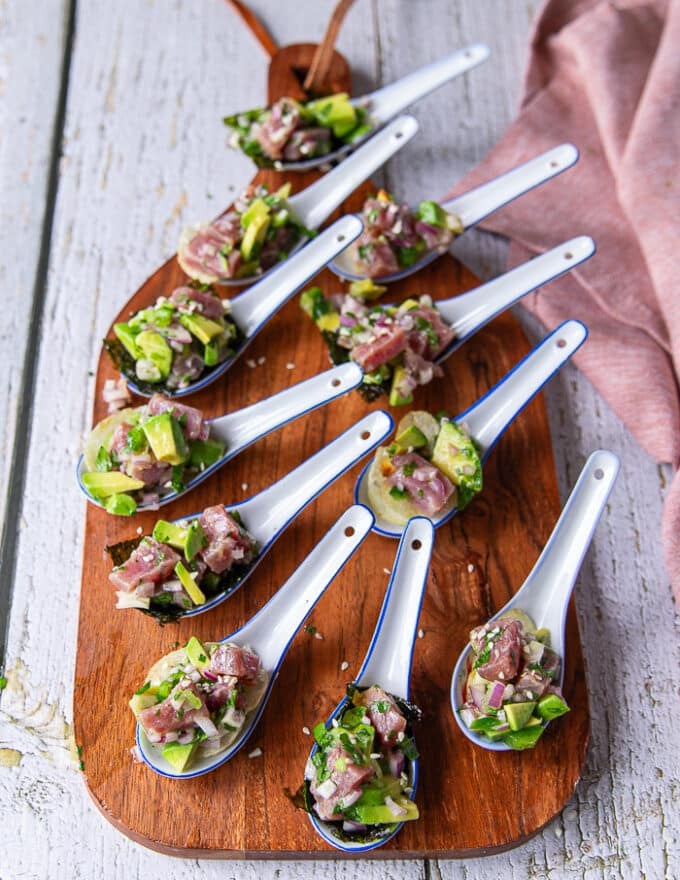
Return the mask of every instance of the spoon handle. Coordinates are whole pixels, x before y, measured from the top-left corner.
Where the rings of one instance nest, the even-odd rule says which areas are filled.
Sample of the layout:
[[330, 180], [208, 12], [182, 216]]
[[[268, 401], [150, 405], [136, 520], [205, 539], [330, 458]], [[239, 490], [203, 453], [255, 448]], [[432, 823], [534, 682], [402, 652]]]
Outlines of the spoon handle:
[[466, 230], [506, 204], [559, 174], [576, 163], [579, 155], [577, 148], [573, 144], [565, 143], [546, 152], [488, 182], [442, 204], [444, 210], [458, 216]]
[[410, 674], [418, 620], [425, 588], [434, 539], [434, 529], [430, 520], [423, 517], [416, 517], [411, 519], [405, 528], [398, 547], [394, 566], [378, 621], [368, 652], [357, 677], [356, 684], [364, 688], [377, 683], [389, 693], [408, 699]]
[[347, 510], [320, 541], [292, 575], [259, 612], [229, 639], [237, 636], [239, 643], [252, 645], [257, 651], [265, 669], [272, 671], [277, 668], [286, 652], [292, 639], [325, 590], [369, 532], [373, 523], [373, 515], [365, 506], [355, 505]]
[[366, 96], [369, 106], [369, 113], [379, 124], [387, 121], [426, 95], [443, 85], [450, 80], [472, 69], [487, 59], [490, 53], [489, 48], [481, 43], [456, 51]]
[[600, 450], [591, 454], [587, 461], [550, 537], [535, 565], [524, 584], [509, 604], [521, 608], [552, 633], [556, 643], [559, 641], [569, 600], [584, 557], [618, 474], [620, 465], [618, 457], [612, 452]]
[[335, 168], [301, 192], [288, 200], [290, 206], [303, 225], [310, 229], [317, 229], [346, 198], [377, 169], [382, 165], [412, 138], [418, 130], [418, 123], [414, 117], [406, 115], [398, 118], [373, 137]]
[[359, 460], [375, 448], [393, 429], [393, 420], [386, 412], [378, 410], [366, 416], [318, 452], [274, 484], [236, 507], [248, 529], [263, 547], [271, 543], [304, 508], [323, 490]]
[[584, 342], [588, 334], [587, 328], [580, 321], [570, 320], [560, 325], [531, 351], [514, 369], [468, 410], [456, 417], [456, 421], [463, 422], [482, 452], [482, 457], [486, 458], [495, 443], [508, 425], [554, 374]]
[[595, 251], [595, 242], [589, 236], [579, 236], [564, 243], [467, 293], [436, 303], [437, 309], [455, 332], [455, 347], [459, 346], [488, 322], [533, 290], [569, 271], [592, 256]]
[[225, 442], [227, 446], [226, 457], [231, 458], [260, 438], [357, 387], [361, 384], [363, 373], [356, 363], [348, 362], [321, 373], [252, 405], [209, 421], [211, 436]]
[[293, 256], [271, 271], [259, 282], [251, 286], [248, 290], [232, 299], [231, 315], [247, 339], [252, 338], [260, 329], [300, 287], [316, 274], [335, 256], [352, 242], [362, 231], [363, 225], [360, 219], [352, 214], [339, 219]]

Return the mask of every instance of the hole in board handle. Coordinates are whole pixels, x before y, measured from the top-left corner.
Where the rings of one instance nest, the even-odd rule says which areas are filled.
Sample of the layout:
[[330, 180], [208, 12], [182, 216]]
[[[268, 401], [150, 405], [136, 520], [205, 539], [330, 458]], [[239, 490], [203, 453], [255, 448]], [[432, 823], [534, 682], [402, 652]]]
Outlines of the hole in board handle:
[[594, 472], [593, 477], [597, 480], [602, 480], [604, 477], [604, 472], [601, 468], [597, 468]]
[[355, 532], [355, 528], [351, 526], [347, 526], [344, 531], [344, 533], [346, 537], [350, 537], [354, 536]]

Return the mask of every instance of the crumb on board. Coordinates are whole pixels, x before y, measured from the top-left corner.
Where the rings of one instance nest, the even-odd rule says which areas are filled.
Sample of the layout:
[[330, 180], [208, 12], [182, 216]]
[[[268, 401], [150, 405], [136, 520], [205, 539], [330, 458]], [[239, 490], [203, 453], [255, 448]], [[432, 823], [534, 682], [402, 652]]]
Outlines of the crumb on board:
[[262, 756], [263, 753], [261, 748], [257, 747], [250, 752], [248, 756], [251, 760], [252, 759]]
[[309, 736], [311, 732], [308, 726], [303, 726], [302, 729], [303, 734]]
[[246, 359], [246, 364], [249, 368], [254, 369], [257, 365], [254, 359]]
[[420, 639], [424, 638], [424, 636], [425, 634], [423, 629], [419, 629], [418, 632], [418, 638]]
[[249, 484], [245, 482], [241, 484], [241, 488], [243, 492], [247, 491]]
[[314, 634], [315, 639], [319, 640], [323, 640], [324, 636], [319, 632], [317, 630]]
[[295, 369], [295, 364], [291, 362], [288, 362], [286, 365], [286, 369], [291, 370]]
[[470, 563], [469, 565], [468, 563], [467, 569], [468, 573], [470, 573], [474, 572], [475, 568], [474, 564]]
[[391, 573], [390, 569], [386, 568], [384, 568], [383, 571], [385, 574], [390, 575]]
[[347, 661], [343, 661], [341, 664], [340, 669], [343, 671], [347, 670], [349, 668], [349, 664]]

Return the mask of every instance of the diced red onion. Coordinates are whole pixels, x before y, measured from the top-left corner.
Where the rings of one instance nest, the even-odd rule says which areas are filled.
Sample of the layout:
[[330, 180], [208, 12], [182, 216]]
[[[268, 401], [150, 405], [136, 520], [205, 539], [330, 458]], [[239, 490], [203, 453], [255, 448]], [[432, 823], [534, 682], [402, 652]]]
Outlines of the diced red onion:
[[385, 799], [385, 804], [393, 815], [396, 817], [402, 816], [407, 814], [407, 810], [398, 804], [388, 795]]
[[216, 675], [208, 669], [204, 669], [202, 673], [203, 676], [209, 680], [213, 682], [217, 682], [219, 680], [217, 675]]
[[343, 797], [342, 800], [343, 808], [346, 808], [358, 801], [362, 794], [361, 788], [352, 791]]
[[178, 579], [173, 579], [167, 581], [163, 583], [163, 590], [167, 592], [180, 592], [183, 588], [181, 581]]
[[366, 831], [367, 826], [363, 824], [349, 820], [345, 820], [342, 827], [344, 831], [349, 833], [353, 832]]
[[337, 784], [329, 778], [319, 785], [316, 791], [316, 796], [325, 799], [332, 797], [337, 788]]
[[206, 716], [197, 716], [193, 718], [194, 722], [209, 738], [218, 735], [218, 729], [210, 718]]
[[488, 706], [495, 709], [500, 709], [502, 705], [503, 697], [505, 686], [502, 682], [494, 682], [493, 686], [487, 700]]
[[344, 314], [341, 314], [339, 319], [342, 326], [351, 327], [355, 326], [357, 323], [356, 319]]
[[486, 688], [482, 685], [472, 685], [469, 689], [471, 699], [475, 706], [480, 709], [484, 709], [484, 701], [486, 694]]
[[192, 729], [185, 732], [178, 736], [178, 742], [183, 745], [188, 744], [192, 742], [194, 738], [194, 730]]
[[162, 741], [162, 736], [159, 734], [151, 730], [145, 730], [146, 735], [149, 741], [153, 743], [158, 743]]
[[162, 741], [166, 743], [171, 742], [177, 741], [179, 737], [178, 731], [169, 731], [162, 737]]
[[460, 711], [460, 716], [465, 725], [470, 728], [472, 723], [478, 716], [473, 709], [466, 707]]
[[389, 762], [390, 773], [395, 777], [399, 777], [404, 767], [405, 759], [403, 752], [399, 750], [395, 750], [389, 753]]

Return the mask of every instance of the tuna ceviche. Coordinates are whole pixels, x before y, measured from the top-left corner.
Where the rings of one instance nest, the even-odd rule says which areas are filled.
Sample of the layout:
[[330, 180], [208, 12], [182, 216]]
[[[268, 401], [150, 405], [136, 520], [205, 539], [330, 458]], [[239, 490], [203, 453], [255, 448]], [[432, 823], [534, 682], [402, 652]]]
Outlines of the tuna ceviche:
[[327, 342], [331, 359], [336, 365], [353, 359], [363, 369], [364, 375], [360, 391], [367, 400], [373, 400], [384, 393], [389, 393], [389, 402], [393, 407], [413, 403], [413, 392], [418, 386], [427, 384], [435, 377], [444, 375], [435, 360], [453, 341], [455, 334], [449, 325], [445, 323], [429, 295], [424, 295], [417, 299], [408, 299], [398, 306], [382, 306], [370, 300], [384, 290], [369, 280], [351, 284], [349, 293], [339, 293], [326, 300], [320, 288], [315, 287], [301, 293], [300, 306], [314, 320]]
[[221, 504], [206, 509], [196, 518], [171, 522], [159, 520], [149, 536], [107, 547], [115, 566], [109, 575], [109, 580], [117, 589], [117, 608], [138, 608], [163, 622], [181, 617], [184, 613], [204, 604], [215, 596], [230, 592], [246, 575], [258, 553], [257, 542], [244, 526], [237, 511], [227, 511]]
[[391, 833], [396, 823], [418, 819], [418, 809], [412, 799], [410, 764], [418, 755], [414, 740], [410, 733], [409, 722], [421, 717], [417, 707], [390, 695], [376, 684], [362, 691], [350, 684], [345, 708], [335, 717], [327, 728], [322, 721], [313, 730], [316, 744], [305, 769], [307, 807], [321, 819], [335, 824], [333, 831], [342, 839], [374, 839]]
[[143, 729], [149, 742], [155, 745], [176, 771], [190, 770], [192, 761], [220, 753], [236, 740], [246, 721], [260, 703], [269, 679], [257, 655], [248, 648], [229, 643], [203, 643], [194, 636], [183, 647], [163, 657], [151, 668], [144, 683], [135, 693], [129, 703], [137, 721]]
[[255, 109], [225, 117], [223, 122], [231, 131], [229, 146], [240, 149], [254, 160], [259, 167], [272, 167], [284, 162], [295, 162], [322, 156], [359, 140], [373, 129], [365, 107], [354, 105], [345, 92], [305, 102], [299, 102], [289, 97], [283, 97], [269, 107]]
[[229, 279], [245, 278], [258, 275], [285, 259], [299, 241], [312, 235], [296, 218], [287, 205], [291, 187], [288, 183], [270, 195], [267, 185], [249, 186], [236, 201], [232, 209], [211, 223], [185, 229], [181, 236], [178, 251], [179, 264], [189, 277], [207, 285]]
[[395, 274], [415, 264], [428, 252], [436, 250], [443, 254], [448, 248], [453, 238], [465, 231], [459, 217], [445, 211], [440, 205], [432, 201], [422, 201], [415, 212], [408, 205], [396, 203], [391, 195], [382, 190], [375, 196], [367, 199], [361, 212], [365, 230], [351, 246], [353, 258], [358, 272], [371, 278], [377, 278]]
[[169, 494], [180, 492], [191, 479], [221, 458], [225, 451], [225, 443], [210, 437], [209, 425], [199, 409], [177, 403], [159, 394], [154, 394], [145, 406], [124, 409], [98, 423], [87, 439], [84, 452], [85, 471], [82, 476], [82, 483], [92, 497], [101, 502], [108, 512], [120, 515], [133, 515], [139, 503], [153, 505]]
[[368, 473], [368, 497], [374, 512], [387, 521], [399, 525], [405, 525], [412, 516], [435, 517], [454, 508], [463, 509], [483, 487], [481, 460], [473, 440], [461, 425], [441, 414], [437, 417], [423, 411], [412, 411], [399, 422], [394, 442], [390, 446], [378, 448]]
[[536, 628], [534, 621], [522, 610], [512, 609], [502, 617], [474, 629], [470, 634], [471, 655], [469, 672], [463, 695], [465, 702], [459, 715], [469, 729], [491, 741], [499, 741], [516, 750], [532, 748], [541, 736], [547, 722], [570, 711], [559, 686], [561, 659], [550, 647], [550, 631]]
[[240, 332], [229, 314], [231, 306], [229, 300], [222, 300], [211, 287], [189, 284], [175, 289], [169, 297], [160, 296], [154, 305], [136, 312], [127, 322], [114, 324], [113, 330], [116, 338], [104, 340], [104, 345], [118, 369], [142, 391], [150, 393], [161, 390], [174, 391], [184, 389], [215, 367], [234, 355], [240, 341]]

